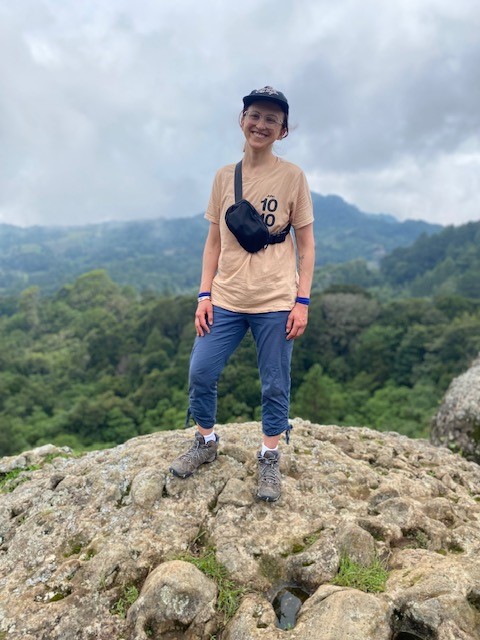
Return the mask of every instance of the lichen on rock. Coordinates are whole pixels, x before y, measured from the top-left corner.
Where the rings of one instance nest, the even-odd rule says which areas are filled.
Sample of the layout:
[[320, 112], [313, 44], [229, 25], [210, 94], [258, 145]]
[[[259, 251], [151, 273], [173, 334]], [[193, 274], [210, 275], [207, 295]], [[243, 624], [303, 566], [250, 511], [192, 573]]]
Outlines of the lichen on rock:
[[480, 357], [474, 361], [469, 369], [452, 381], [432, 422], [431, 437], [431, 442], [438, 446], [442, 445], [462, 454], [465, 458], [480, 463]]
[[[256, 453], [262, 429], [258, 423], [216, 426], [222, 443], [217, 461], [185, 480], [172, 477], [168, 468], [171, 459], [189, 445], [193, 430], [162, 432], [135, 438], [113, 449], [88, 453], [80, 457], [45, 457], [34, 451], [0, 461], [0, 469], [11, 471], [31, 467], [24, 480], [0, 494], [0, 632], [9, 640], [121, 640], [155, 639], [218, 640], [314, 639], [322, 627], [322, 640], [392, 640], [395, 634], [410, 633], [427, 640], [480, 639], [480, 466], [429, 442], [363, 428], [322, 426], [295, 419], [291, 445], [282, 444], [283, 495], [277, 504], [256, 501]], [[343, 553], [366, 565], [375, 557], [390, 571], [384, 593], [365, 593], [352, 588], [332, 585]], [[184, 558], [190, 553], [200, 555], [208, 548], [227, 572], [230, 581], [244, 593], [240, 608], [229, 622], [218, 612], [219, 585]], [[294, 584], [311, 594], [299, 611], [293, 630], [278, 629], [270, 595], [282, 584]], [[125, 602], [124, 593], [139, 593], [135, 602]]]

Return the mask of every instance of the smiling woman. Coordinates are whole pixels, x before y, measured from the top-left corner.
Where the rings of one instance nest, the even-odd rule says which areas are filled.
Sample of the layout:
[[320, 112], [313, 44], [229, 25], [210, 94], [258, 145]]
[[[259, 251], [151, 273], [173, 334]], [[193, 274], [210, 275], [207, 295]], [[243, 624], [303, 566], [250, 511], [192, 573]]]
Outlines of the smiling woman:
[[[278, 139], [283, 139], [289, 134], [288, 123], [288, 118], [289, 112], [288, 103], [284, 95], [280, 92], [276, 92], [277, 96], [277, 100], [272, 100], [272, 95], [265, 91], [263, 95], [258, 97], [258, 93], [252, 93], [244, 98], [244, 108], [241, 113], [240, 118], [240, 125], [245, 132], [244, 125], [247, 124], [253, 125], [257, 129], [257, 133], [262, 131], [262, 121], [266, 129], [271, 130], [276, 133]], [[271, 89], [267, 87], [264, 89]], [[280, 130], [280, 137], [278, 135]]]
[[255, 143], [255, 141], [261, 141], [263, 146], [272, 144], [278, 140], [282, 139], [288, 135], [288, 125], [283, 124], [287, 121], [287, 116], [283, 114], [280, 108], [276, 108], [268, 103], [262, 101], [254, 103], [254, 106], [243, 111], [240, 123], [245, 136], [246, 140]]
[[[275, 156], [272, 150], [274, 143], [288, 135], [289, 104], [283, 93], [267, 86], [244, 96], [240, 124], [245, 139], [244, 156], [240, 163], [228, 165], [217, 172], [205, 217], [211, 222], [204, 250], [202, 275], [195, 318], [196, 338], [190, 362], [189, 411], [196, 423], [197, 431], [191, 448], [172, 462], [171, 472], [182, 479], [190, 476], [200, 465], [215, 461], [219, 441], [213, 429], [216, 418], [217, 383], [224, 366], [250, 328], [255, 342], [262, 389], [262, 414], [263, 444], [258, 454], [258, 498], [272, 502], [281, 498], [279, 439], [282, 433], [289, 434], [290, 370], [293, 341], [304, 333], [308, 319], [308, 307], [314, 264], [313, 209], [307, 181], [300, 168]], [[241, 239], [226, 218], [237, 204], [239, 212], [249, 212], [249, 225]], [[248, 243], [248, 233], [255, 234], [260, 226], [268, 242]], [[295, 231], [294, 244], [290, 228]]]

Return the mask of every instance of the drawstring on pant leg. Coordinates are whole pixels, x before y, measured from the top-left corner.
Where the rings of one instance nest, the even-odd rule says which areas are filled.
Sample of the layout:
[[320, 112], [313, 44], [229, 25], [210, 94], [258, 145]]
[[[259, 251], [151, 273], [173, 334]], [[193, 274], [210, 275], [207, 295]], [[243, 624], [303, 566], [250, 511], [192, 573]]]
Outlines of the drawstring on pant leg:
[[290, 442], [290, 433], [293, 427], [292, 426], [290, 422], [289, 421], [287, 429], [285, 431], [285, 436], [286, 444], [288, 445]]
[[190, 424], [190, 419], [192, 416], [190, 405], [187, 410], [186, 417], [185, 421], [184, 428], [189, 428]]

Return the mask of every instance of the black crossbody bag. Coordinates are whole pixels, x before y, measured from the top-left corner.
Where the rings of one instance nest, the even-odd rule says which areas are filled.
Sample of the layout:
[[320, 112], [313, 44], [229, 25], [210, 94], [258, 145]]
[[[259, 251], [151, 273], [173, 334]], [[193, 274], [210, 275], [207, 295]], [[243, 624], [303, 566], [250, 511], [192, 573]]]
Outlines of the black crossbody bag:
[[291, 226], [290, 222], [286, 228], [277, 234], [271, 234], [264, 220], [252, 204], [248, 200], [242, 199], [242, 160], [235, 167], [234, 189], [235, 191], [235, 203], [227, 209], [225, 216], [226, 224], [229, 229], [235, 236], [241, 246], [247, 251], [251, 253], [255, 253], [271, 244], [283, 243], [290, 231]]

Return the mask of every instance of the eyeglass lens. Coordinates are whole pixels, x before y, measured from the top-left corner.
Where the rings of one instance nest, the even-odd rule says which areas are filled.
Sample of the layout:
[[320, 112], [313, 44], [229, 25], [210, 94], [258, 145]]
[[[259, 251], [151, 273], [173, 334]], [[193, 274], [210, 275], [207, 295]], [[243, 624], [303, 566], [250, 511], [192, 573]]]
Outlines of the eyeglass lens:
[[267, 114], [265, 116], [259, 113], [260, 112], [247, 112], [246, 116], [247, 115], [251, 122], [258, 123], [262, 118], [266, 125], [273, 126], [282, 124], [275, 116]]

